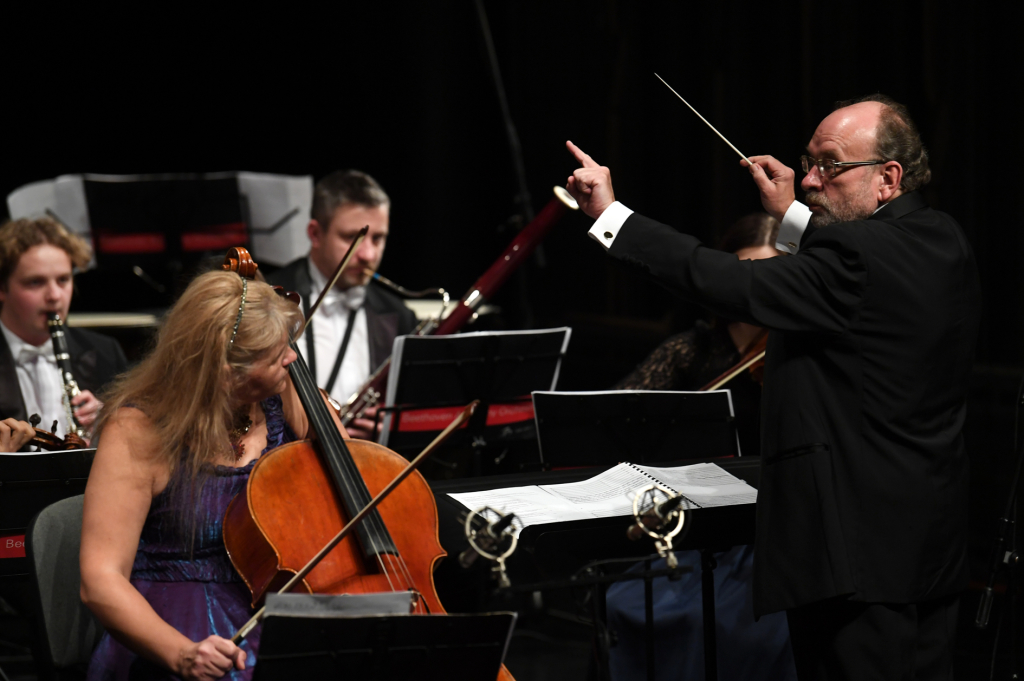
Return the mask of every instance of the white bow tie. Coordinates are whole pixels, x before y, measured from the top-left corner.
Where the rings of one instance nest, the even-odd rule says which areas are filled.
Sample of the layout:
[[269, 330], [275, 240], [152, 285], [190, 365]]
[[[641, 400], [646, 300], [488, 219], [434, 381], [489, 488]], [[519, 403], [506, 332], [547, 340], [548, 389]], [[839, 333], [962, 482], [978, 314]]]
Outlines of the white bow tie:
[[35, 362], [37, 358], [44, 360], [56, 366], [56, 358], [52, 346], [48, 344], [40, 346], [23, 345], [20, 350], [18, 358], [18, 364], [22, 365], [31, 364]]
[[351, 311], [357, 310], [362, 307], [365, 300], [365, 287], [360, 286], [353, 287], [345, 291], [339, 291], [335, 290], [331, 291], [325, 299], [323, 305], [326, 306], [342, 308]]

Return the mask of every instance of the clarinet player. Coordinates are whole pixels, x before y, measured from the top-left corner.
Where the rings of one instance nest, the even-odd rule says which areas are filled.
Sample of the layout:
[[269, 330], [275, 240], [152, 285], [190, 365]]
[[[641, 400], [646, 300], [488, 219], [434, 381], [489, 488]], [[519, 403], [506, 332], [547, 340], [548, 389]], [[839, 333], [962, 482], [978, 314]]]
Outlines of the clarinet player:
[[[71, 303], [74, 267], [83, 268], [90, 260], [89, 245], [54, 220], [45, 218], [12, 220], [0, 227], [0, 429], [8, 435], [0, 439], [0, 447], [20, 446], [25, 424], [31, 414], [40, 414], [42, 427], [47, 428], [56, 420], [58, 424], [56, 435], [63, 436], [69, 427], [63, 401], [64, 385], [51, 340], [48, 315], [55, 312], [65, 319]], [[115, 339], [82, 329], [69, 328], [65, 330], [73, 375], [82, 391], [71, 400], [74, 416], [87, 434], [103, 405], [96, 396], [109, 381], [128, 367], [125, 355]]]

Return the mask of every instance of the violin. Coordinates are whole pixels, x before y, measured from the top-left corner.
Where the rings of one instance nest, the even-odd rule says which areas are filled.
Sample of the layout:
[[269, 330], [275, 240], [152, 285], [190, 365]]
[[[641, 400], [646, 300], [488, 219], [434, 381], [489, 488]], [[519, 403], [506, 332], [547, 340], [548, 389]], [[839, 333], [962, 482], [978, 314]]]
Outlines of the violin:
[[[289, 373], [316, 439], [292, 442], [267, 452], [256, 462], [245, 490], [232, 500], [225, 515], [223, 537], [229, 557], [252, 594], [252, 604], [255, 609], [270, 590], [278, 590], [311, 559], [407, 467], [407, 459], [376, 443], [342, 438], [339, 419], [327, 405], [293, 339], [291, 346], [298, 358], [289, 367]], [[300, 588], [310, 593], [332, 594], [407, 591], [414, 593], [416, 614], [445, 614], [432, 581], [434, 566], [446, 553], [439, 543], [437, 510], [432, 490], [418, 471], [405, 478], [361, 523], [300, 580]], [[227, 270], [252, 261], [244, 249], [233, 249], [224, 263]], [[512, 677], [503, 666], [497, 678], [512, 681]]]
[[85, 449], [88, 445], [82, 437], [72, 431], [67, 432], [63, 439], [54, 434], [59, 423], [55, 420], [52, 425], [50, 432], [38, 427], [41, 417], [37, 414], [32, 414], [28, 421], [35, 428], [35, 435], [27, 444], [35, 446], [47, 451], [63, 451]]

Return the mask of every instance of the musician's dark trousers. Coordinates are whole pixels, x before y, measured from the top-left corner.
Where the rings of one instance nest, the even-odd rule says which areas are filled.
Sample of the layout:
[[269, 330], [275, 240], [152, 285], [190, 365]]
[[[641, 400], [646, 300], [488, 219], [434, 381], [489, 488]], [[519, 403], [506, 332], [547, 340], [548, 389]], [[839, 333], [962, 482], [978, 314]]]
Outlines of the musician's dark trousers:
[[892, 681], [948, 681], [952, 679], [952, 653], [959, 601], [959, 594], [916, 604], [884, 604], [853, 602], [845, 598], [831, 599], [787, 610], [793, 653], [799, 681], [849, 681], [866, 679]]

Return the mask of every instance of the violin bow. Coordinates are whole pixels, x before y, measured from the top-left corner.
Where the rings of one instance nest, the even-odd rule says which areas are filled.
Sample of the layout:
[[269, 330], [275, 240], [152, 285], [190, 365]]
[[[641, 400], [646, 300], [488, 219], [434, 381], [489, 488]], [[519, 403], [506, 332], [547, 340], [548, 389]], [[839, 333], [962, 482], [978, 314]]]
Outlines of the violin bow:
[[767, 343], [768, 329], [763, 329], [745, 346], [739, 363], [700, 389], [702, 391], [709, 391], [716, 390], [736, 377], [766, 356], [766, 347], [756, 352], [754, 351], [762, 345]]
[[328, 292], [334, 287], [342, 272], [349, 263], [359, 246], [366, 236], [369, 230], [369, 225], [365, 225], [359, 232], [327, 284], [320, 293], [317, 299], [310, 309], [300, 329], [293, 340], [296, 340], [302, 336], [310, 321], [313, 316]]
[[763, 350], [748, 360], [742, 363], [733, 370], [710, 386], [705, 390], [710, 391], [716, 390], [733, 379], [751, 366], [765, 357], [767, 351]]
[[[480, 403], [480, 400], [474, 400], [398, 475], [361, 510], [300, 570], [276, 593], [284, 594], [308, 575], [330, 551], [356, 528], [366, 515], [372, 511], [403, 481], [458, 428], [469, 420]], [[231, 641], [238, 645], [264, 617], [266, 609], [265, 604], [253, 617], [236, 632]]]

